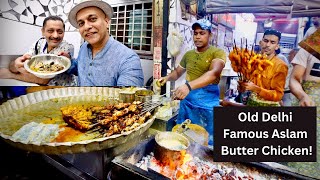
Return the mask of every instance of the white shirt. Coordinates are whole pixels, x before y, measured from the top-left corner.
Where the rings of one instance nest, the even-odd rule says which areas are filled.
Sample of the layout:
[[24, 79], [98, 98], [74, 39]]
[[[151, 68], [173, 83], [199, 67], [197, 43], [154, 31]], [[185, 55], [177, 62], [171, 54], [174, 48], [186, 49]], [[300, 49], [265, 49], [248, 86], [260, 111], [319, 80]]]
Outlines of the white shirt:
[[48, 52], [47, 45], [48, 47], [46, 39], [43, 37], [33, 44], [31, 48], [26, 53], [26, 54], [30, 54], [31, 56], [41, 54], [56, 54], [56, 55], [60, 53], [61, 52], [68, 52], [70, 55], [72, 57], [74, 53], [74, 46], [71, 44], [70, 44], [64, 40], [56, 47], [52, 49], [52, 50]]
[[320, 60], [315, 57], [305, 50], [304, 49], [300, 49], [292, 61], [292, 64], [298, 64], [306, 68], [306, 69], [305, 73], [303, 77], [303, 80], [310, 81], [319, 82], [320, 84]]
[[303, 39], [305, 39], [315, 32], [317, 29], [316, 27], [312, 26], [307, 30], [307, 31], [304, 36]]
[[281, 53], [280, 52], [277, 56], [282, 60], [288, 65], [289, 65], [289, 62], [285, 55], [284, 55]]
[[[69, 53], [71, 58], [73, 57], [74, 51], [74, 45], [70, 44], [64, 40], [56, 47], [52, 49], [52, 50], [48, 52], [48, 47], [46, 39], [43, 37], [36, 42], [31, 47], [26, 54], [30, 54], [32, 56], [40, 54], [54, 54], [58, 55], [61, 52], [67, 52]], [[52, 86], [77, 86], [77, 79], [75, 75], [70, 74], [64, 73], [60, 74], [51, 79], [47, 85]]]

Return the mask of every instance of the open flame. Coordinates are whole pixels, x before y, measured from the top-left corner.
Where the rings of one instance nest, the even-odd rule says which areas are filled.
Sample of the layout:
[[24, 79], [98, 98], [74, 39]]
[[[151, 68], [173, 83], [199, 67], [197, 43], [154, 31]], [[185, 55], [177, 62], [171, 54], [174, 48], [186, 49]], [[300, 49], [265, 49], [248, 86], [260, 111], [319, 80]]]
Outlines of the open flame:
[[185, 163], [192, 160], [193, 159], [192, 155], [187, 153], [188, 154], [185, 154], [183, 161], [182, 165], [183, 164], [185, 164]]
[[175, 162], [170, 162], [170, 164], [165, 166], [159, 161], [155, 159], [155, 158], [152, 152], [151, 154], [147, 156], [142, 158], [142, 160], [135, 165], [147, 171], [148, 167], [149, 168], [169, 178], [174, 180], [193, 179], [236, 179], [253, 180], [254, 178], [246, 174], [235, 168], [229, 168], [224, 166], [213, 164], [209, 162], [201, 160], [197, 157], [194, 157], [190, 154], [185, 154], [182, 160], [182, 165], [176, 166]]

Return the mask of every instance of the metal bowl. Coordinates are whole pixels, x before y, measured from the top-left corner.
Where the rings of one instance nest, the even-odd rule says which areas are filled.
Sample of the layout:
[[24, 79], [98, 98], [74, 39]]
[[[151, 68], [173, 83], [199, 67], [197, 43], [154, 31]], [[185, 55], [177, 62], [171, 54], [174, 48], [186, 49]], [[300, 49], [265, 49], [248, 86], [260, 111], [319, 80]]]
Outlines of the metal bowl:
[[[156, 159], [162, 163], [162, 164], [167, 165], [171, 168], [174, 169], [179, 166], [182, 165], [186, 152], [187, 148], [191, 145], [188, 139], [182, 135], [178, 133], [174, 132], [160, 132], [155, 136], [156, 146], [155, 144], [154, 154]], [[176, 143], [171, 143], [175, 141], [179, 143], [181, 145], [176, 146]]]
[[135, 101], [135, 92], [133, 91], [134, 92], [126, 91], [120, 91], [119, 94], [119, 98], [120, 102], [127, 103], [131, 103]]
[[[53, 78], [53, 77], [66, 71], [70, 68], [71, 64], [71, 63], [70, 59], [64, 56], [59, 56], [52, 54], [44, 54], [40, 55], [37, 55], [30, 58], [32, 59], [25, 61], [24, 66], [24, 68], [29, 72], [40, 78], [47, 79]], [[63, 69], [55, 72], [37, 72], [31, 69], [31, 65], [32, 66], [38, 63], [41, 62], [45, 64], [49, 64], [53, 62], [54, 64], [58, 64], [63, 66]]]
[[135, 100], [138, 101], [144, 102], [148, 102], [152, 100], [152, 95], [154, 95], [154, 92], [150, 90], [137, 90], [135, 94]]

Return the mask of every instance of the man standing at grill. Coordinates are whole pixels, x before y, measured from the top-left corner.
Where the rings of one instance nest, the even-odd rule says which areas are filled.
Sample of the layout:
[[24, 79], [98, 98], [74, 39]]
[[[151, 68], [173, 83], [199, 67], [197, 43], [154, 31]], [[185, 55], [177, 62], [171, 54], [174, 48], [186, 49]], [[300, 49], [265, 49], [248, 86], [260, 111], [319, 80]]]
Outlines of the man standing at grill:
[[226, 55], [224, 51], [215, 47], [209, 45], [209, 40], [212, 35], [211, 33], [212, 25], [207, 19], [200, 19], [193, 24], [192, 28], [194, 32], [193, 39], [196, 49], [188, 51], [183, 57], [178, 67], [167, 76], [160, 78], [160, 83], [163, 84], [168, 81], [175, 81], [186, 72], [186, 83], [175, 89], [174, 94], [175, 98], [181, 99], [179, 113], [177, 123], [180, 124], [189, 118], [194, 124], [202, 125], [210, 134], [209, 141], [209, 145], [213, 145], [213, 107], [219, 105], [219, 96], [220, 94], [218, 84], [220, 80], [220, 75], [224, 67], [226, 59]]
[[89, 1], [83, 1], [72, 8], [68, 16], [69, 21], [74, 27], [78, 28], [81, 35], [86, 42], [82, 44], [77, 59], [73, 61], [72, 66], [69, 72], [78, 74], [80, 86], [143, 86], [143, 73], [139, 56], [132, 50], [117, 41], [111, 36], [109, 34], [109, 28], [114, 9], [107, 3], [99, 0], [91, 0]]

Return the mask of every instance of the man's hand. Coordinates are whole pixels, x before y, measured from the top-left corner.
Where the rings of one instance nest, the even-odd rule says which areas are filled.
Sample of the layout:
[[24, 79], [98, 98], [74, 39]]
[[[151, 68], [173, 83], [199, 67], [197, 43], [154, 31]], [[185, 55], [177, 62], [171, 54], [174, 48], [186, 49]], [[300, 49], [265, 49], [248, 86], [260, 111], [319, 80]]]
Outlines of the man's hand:
[[246, 106], [241, 103], [233, 102], [232, 102], [228, 100], [222, 100], [221, 102], [220, 100], [220, 105], [224, 107], [229, 106], [239, 106], [237, 107], [242, 106]]
[[315, 106], [315, 102], [311, 100], [311, 98], [307, 95], [304, 96], [300, 99], [299, 104], [301, 106]]
[[166, 75], [165, 77], [161, 77], [161, 78], [157, 80], [156, 84], [159, 88], [160, 87], [166, 84], [167, 80], [168, 82], [168, 78]]
[[188, 86], [185, 84], [179, 87], [173, 91], [174, 95], [173, 95], [176, 99], [180, 99], [181, 100], [185, 98], [189, 93], [190, 92]]
[[222, 100], [221, 102], [220, 100], [220, 105], [224, 107], [227, 106], [231, 106], [231, 105], [230, 101], [226, 100]]
[[23, 56], [19, 57], [14, 61], [13, 67], [12, 69], [12, 65], [10, 69], [10, 70], [15, 73], [24, 73], [22, 74], [29, 73], [25, 70], [24, 66], [24, 63], [26, 60], [31, 58], [31, 55], [29, 54], [24, 54]]
[[243, 82], [241, 85], [245, 91], [250, 91], [258, 93], [260, 93], [260, 87], [255, 84], [252, 82]]
[[57, 54], [60, 56], [64, 56], [70, 59], [71, 59], [71, 57], [69, 53], [67, 52], [61, 52]]
[[0, 79], [12, 79], [13, 78], [13, 74], [9, 69], [5, 68], [0, 68]]

